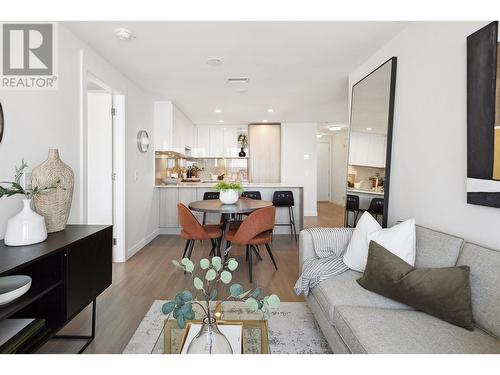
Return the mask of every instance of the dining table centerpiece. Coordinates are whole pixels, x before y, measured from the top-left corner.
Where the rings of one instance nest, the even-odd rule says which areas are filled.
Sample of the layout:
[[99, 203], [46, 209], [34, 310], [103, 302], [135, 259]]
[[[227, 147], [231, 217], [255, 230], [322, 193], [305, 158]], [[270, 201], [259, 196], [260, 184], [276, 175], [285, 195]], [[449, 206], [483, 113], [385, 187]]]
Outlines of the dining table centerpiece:
[[240, 182], [233, 182], [221, 181], [214, 186], [214, 190], [220, 193], [219, 197], [220, 201], [224, 204], [233, 204], [237, 202], [239, 198], [240, 193], [243, 192], [243, 188]]
[[248, 311], [261, 311], [264, 315], [268, 315], [272, 309], [279, 307], [280, 299], [275, 293], [264, 297], [262, 288], [259, 287], [245, 291], [241, 285], [237, 283], [230, 285], [228, 295], [220, 300], [218, 291], [220, 286], [230, 284], [233, 278], [232, 273], [238, 268], [238, 263], [233, 257], [224, 262], [220, 257], [216, 256], [210, 259], [200, 259], [198, 269], [190, 259], [184, 258], [180, 261], [174, 260], [172, 264], [191, 275], [195, 292], [185, 290], [178, 293], [173, 300], [165, 303], [162, 307], [163, 314], [168, 315], [172, 314], [179, 328], [184, 328], [187, 321], [196, 319], [193, 306], [200, 308], [203, 316], [201, 329], [190, 343], [187, 349], [187, 354], [233, 354], [232, 349], [228, 339], [221, 333], [217, 326], [218, 317], [215, 312], [227, 301], [243, 301]]

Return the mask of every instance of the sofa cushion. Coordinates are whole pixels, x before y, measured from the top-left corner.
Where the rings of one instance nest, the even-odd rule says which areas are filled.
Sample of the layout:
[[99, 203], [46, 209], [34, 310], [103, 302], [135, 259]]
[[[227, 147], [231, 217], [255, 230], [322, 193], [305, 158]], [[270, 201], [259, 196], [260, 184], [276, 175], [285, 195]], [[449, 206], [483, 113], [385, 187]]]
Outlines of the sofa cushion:
[[486, 331], [500, 338], [500, 251], [491, 250], [474, 244], [466, 243], [464, 246], [457, 262], [457, 266], [466, 265], [470, 267], [470, 280], [472, 295], [472, 308], [474, 321]]
[[353, 353], [392, 353], [396, 354], [401, 353], [415, 354], [426, 353], [432, 354], [437, 353], [500, 353], [500, 342], [480, 329], [470, 331], [443, 321], [421, 312], [408, 310], [353, 306], [336, 306], [334, 320], [335, 327], [349, 349]]
[[471, 291], [469, 277], [470, 270], [469, 266], [429, 268], [415, 268], [374, 241], [370, 242], [367, 265], [363, 276], [357, 280], [360, 285], [366, 289], [403, 303], [434, 316], [470, 330], [474, 329], [472, 314]]
[[416, 253], [415, 268], [450, 267], [454, 266], [458, 258], [462, 246], [464, 242], [463, 239], [440, 232], [436, 231], [420, 226], [416, 226]]
[[334, 311], [337, 306], [345, 305], [382, 307], [400, 309], [412, 309], [411, 307], [367, 290], [361, 287], [356, 280], [360, 278], [363, 274], [355, 271], [350, 270], [343, 273], [323, 281], [315, 287], [311, 289], [311, 293], [322, 308], [329, 321], [333, 322]]

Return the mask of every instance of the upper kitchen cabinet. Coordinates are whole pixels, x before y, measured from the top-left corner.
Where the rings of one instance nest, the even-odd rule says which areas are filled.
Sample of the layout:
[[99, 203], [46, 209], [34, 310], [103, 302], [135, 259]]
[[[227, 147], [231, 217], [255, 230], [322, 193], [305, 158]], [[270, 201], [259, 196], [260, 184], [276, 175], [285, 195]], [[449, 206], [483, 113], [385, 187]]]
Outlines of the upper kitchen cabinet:
[[238, 157], [240, 150], [238, 143], [238, 135], [242, 133], [247, 133], [248, 129], [247, 125], [227, 125], [223, 126], [217, 125], [212, 126], [204, 125], [196, 126], [197, 137], [196, 146], [192, 155], [199, 157]]
[[173, 151], [185, 153], [187, 149], [193, 148], [194, 144], [194, 140], [195, 126], [185, 114], [170, 101], [154, 102], [154, 109], [155, 151]]
[[382, 134], [375, 134], [359, 132], [355, 132], [351, 132], [349, 156], [349, 164], [355, 165], [384, 168], [385, 166], [386, 144], [386, 136]]

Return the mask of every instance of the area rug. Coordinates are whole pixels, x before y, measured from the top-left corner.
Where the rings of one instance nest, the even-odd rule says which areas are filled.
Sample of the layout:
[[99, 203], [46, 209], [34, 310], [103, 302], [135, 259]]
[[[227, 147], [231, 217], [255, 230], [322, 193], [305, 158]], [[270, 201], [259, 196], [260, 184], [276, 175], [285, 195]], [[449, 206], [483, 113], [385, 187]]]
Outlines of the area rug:
[[[327, 354], [331, 352], [327, 342], [306, 303], [302, 302], [282, 302], [279, 308], [273, 311], [268, 319], [269, 329], [269, 345], [271, 354]], [[161, 307], [165, 301], [156, 300], [152, 305], [123, 352], [125, 354], [159, 354], [163, 352], [162, 333], [165, 317], [161, 311]], [[224, 307], [224, 315], [226, 319], [250, 319], [256, 316], [247, 312], [242, 302], [227, 302]]]

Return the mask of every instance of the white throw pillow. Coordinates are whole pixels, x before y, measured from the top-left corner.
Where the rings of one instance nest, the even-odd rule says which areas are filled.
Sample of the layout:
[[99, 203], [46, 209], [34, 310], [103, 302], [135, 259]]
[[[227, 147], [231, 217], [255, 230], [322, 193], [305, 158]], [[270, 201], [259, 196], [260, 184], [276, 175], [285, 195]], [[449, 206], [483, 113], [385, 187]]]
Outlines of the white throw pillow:
[[391, 228], [383, 229], [368, 234], [368, 244], [373, 240], [412, 266], [415, 266], [416, 247], [415, 219], [412, 218], [407, 220], [392, 227]]
[[365, 211], [359, 220], [354, 231], [350, 242], [343, 257], [343, 261], [349, 268], [360, 272], [364, 272], [367, 260], [369, 243], [368, 236], [371, 232], [376, 232], [382, 229], [380, 225], [373, 217], [370, 213], [366, 212]]

